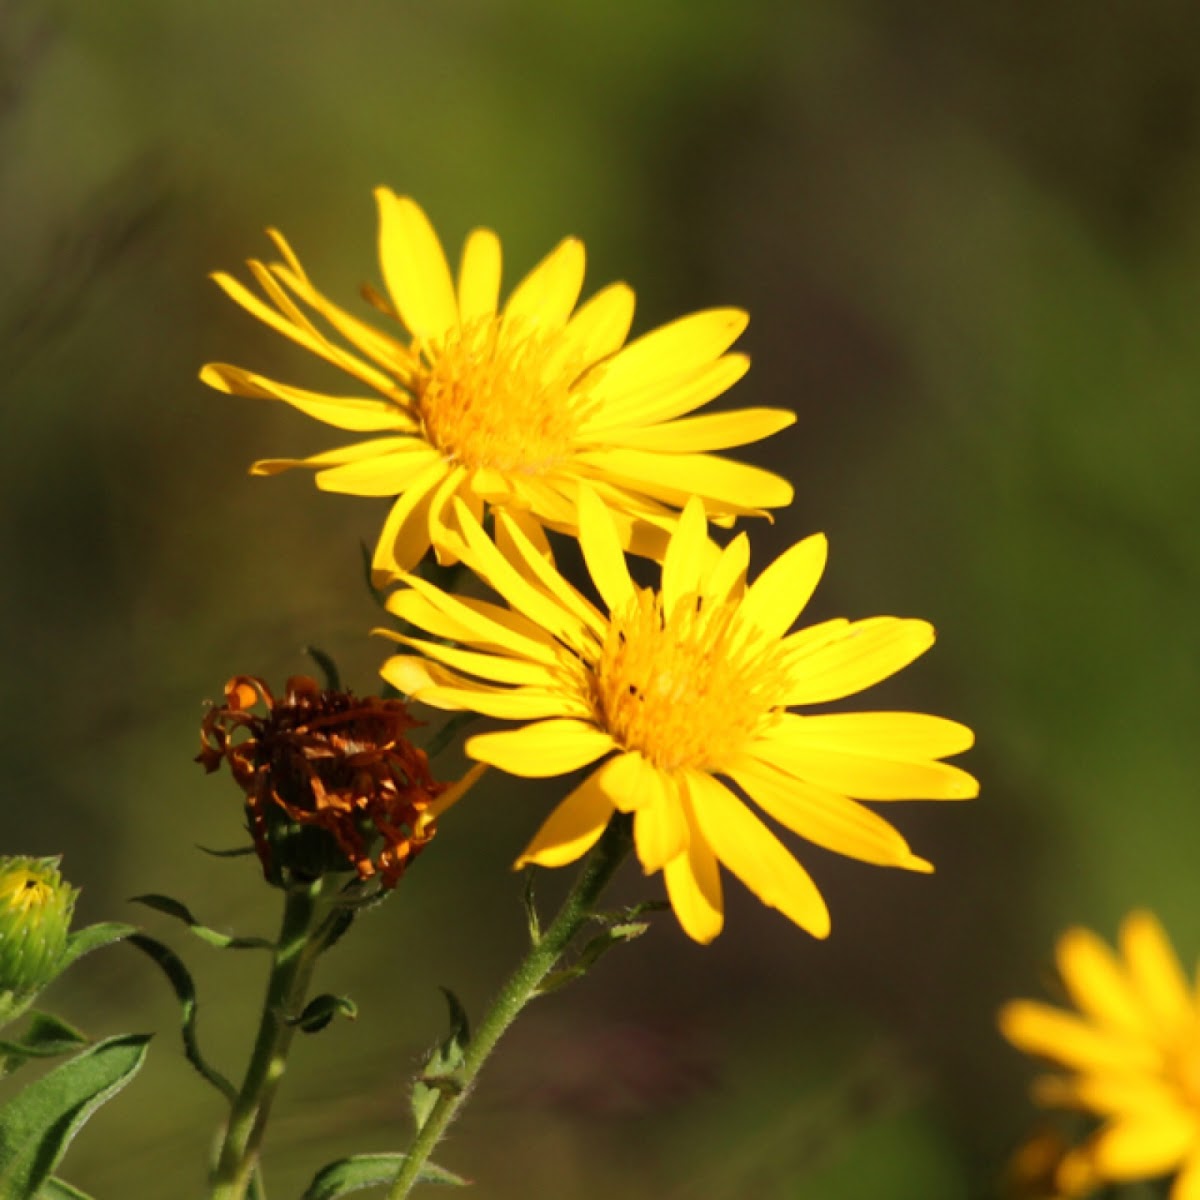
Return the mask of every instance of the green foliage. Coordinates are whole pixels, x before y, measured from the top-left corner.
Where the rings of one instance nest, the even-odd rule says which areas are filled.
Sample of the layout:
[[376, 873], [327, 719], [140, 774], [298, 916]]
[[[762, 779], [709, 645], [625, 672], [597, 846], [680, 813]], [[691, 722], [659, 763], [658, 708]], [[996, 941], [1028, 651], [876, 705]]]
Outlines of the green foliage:
[[305, 653], [315, 662], [320, 669], [324, 677], [324, 687], [329, 690], [338, 691], [342, 689], [340, 672], [333, 657], [316, 646], [308, 645], [304, 647]]
[[199, 1048], [196, 1026], [198, 1004], [194, 981], [181, 959], [167, 946], [144, 934], [137, 934], [129, 939], [130, 943], [151, 958], [163, 972], [175, 993], [181, 1007], [181, 1030], [186, 1058], [199, 1074], [226, 1098], [232, 1102], [236, 1096], [236, 1089], [226, 1077], [207, 1063]]
[[88, 1194], [61, 1179], [51, 1177], [42, 1186], [38, 1194], [38, 1200], [91, 1200]]
[[76, 931], [68, 938], [60, 969], [64, 969], [79, 958], [93, 951], [129, 938], [138, 931], [135, 926], [116, 922], [106, 922], [92, 925]]
[[315, 1033], [324, 1029], [337, 1014], [352, 1020], [356, 1019], [358, 1014], [357, 1006], [347, 997], [325, 993], [312, 998], [299, 1016], [288, 1019], [288, 1023], [296, 1026], [304, 1033]]
[[[303, 1194], [302, 1200], [328, 1200], [371, 1187], [384, 1187], [391, 1183], [406, 1159], [406, 1155], [381, 1153], [356, 1155], [330, 1164], [317, 1173], [309, 1187]], [[454, 1186], [466, 1186], [470, 1181], [428, 1162], [423, 1168], [419, 1178], [421, 1182]]]
[[53, 1057], [72, 1052], [87, 1044], [89, 1040], [82, 1032], [59, 1018], [50, 1014], [34, 1011], [29, 1026], [18, 1040], [0, 1040], [0, 1053], [3, 1057], [3, 1073], [8, 1074], [31, 1059]]
[[450, 1031], [444, 1040], [430, 1053], [423, 1070], [413, 1086], [411, 1106], [415, 1126], [418, 1132], [423, 1126], [442, 1092], [456, 1092], [461, 1089], [455, 1074], [463, 1061], [466, 1047], [470, 1039], [468, 1018], [458, 998], [449, 988], [441, 987], [449, 1009]]
[[75, 1135], [92, 1114], [125, 1086], [142, 1065], [149, 1039], [146, 1035], [121, 1035], [98, 1043], [36, 1081], [0, 1109], [0, 1195], [7, 1200], [28, 1200], [39, 1195]]
[[237, 937], [225, 934], [200, 923], [186, 906], [170, 897], [159, 894], [145, 894], [131, 898], [131, 902], [142, 904], [179, 920], [188, 925], [192, 933], [206, 943], [219, 949], [243, 950], [248, 949], [273, 951], [275, 947], [271, 940], [255, 937]]

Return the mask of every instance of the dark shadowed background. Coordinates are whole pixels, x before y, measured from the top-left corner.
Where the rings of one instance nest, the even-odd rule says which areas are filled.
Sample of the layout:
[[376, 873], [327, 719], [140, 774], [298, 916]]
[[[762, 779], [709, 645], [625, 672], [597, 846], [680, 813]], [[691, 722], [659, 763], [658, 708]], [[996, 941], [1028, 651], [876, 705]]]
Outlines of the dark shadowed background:
[[[730, 884], [727, 930], [711, 948], [692, 946], [668, 918], [577, 987], [536, 1005], [498, 1055], [439, 1157], [498, 1200], [739, 1200], [981, 1200], [1032, 1115], [1023, 1096], [1030, 1069], [993, 1032], [998, 1003], [1042, 988], [1055, 932], [1076, 921], [1108, 934], [1134, 904], [1156, 907], [1189, 962], [1200, 947], [1197, 895], [1200, 515], [1200, 8], [1186, 0], [1114, 3], [791, 2], [472, 0], [71, 4], [0, 2], [0, 618], [4, 630], [2, 851], [62, 854], [85, 919], [141, 919], [184, 950], [201, 983], [202, 1037], [229, 1071], [241, 1060], [258, 996], [260, 963], [217, 953], [125, 901], [140, 891], [171, 891], [217, 927], [266, 934], [277, 916], [251, 860], [212, 860], [194, 849], [239, 841], [238, 796], [191, 763], [202, 702], [239, 671], [282, 682], [316, 642], [366, 691], [382, 656], [357, 545], [376, 536], [383, 504], [317, 493], [306, 475], [251, 481], [250, 460], [324, 450], [341, 436], [287, 409], [209, 392], [195, 377], [204, 360], [227, 360], [312, 388], [334, 380], [322, 365], [236, 309], [204, 276], [270, 250], [262, 227], [282, 227], [319, 286], [351, 307], [360, 281], [379, 281], [371, 187], [384, 183], [424, 204], [453, 253], [475, 223], [502, 234], [509, 285], [567, 232], [586, 240], [590, 290], [622, 277], [639, 292], [638, 331], [708, 304], [747, 307], [753, 371], [722, 403], [792, 406], [798, 425], [743, 455], [795, 479], [796, 505], [753, 533], [759, 565], [804, 533], [827, 530], [833, 549], [815, 615], [919, 614], [938, 625], [939, 646], [873, 700], [956, 716], [977, 729], [982, 799], [969, 805], [899, 804], [887, 810], [938, 873], [909, 877], [796, 846], [830, 901], [835, 933], [818, 944]], [[462, 807], [395, 896], [330, 957], [317, 985], [351, 992], [362, 1014], [299, 1045], [267, 1155], [271, 1193], [291, 1197], [328, 1157], [405, 1142], [405, 1080], [445, 1022], [437, 983], [453, 986], [477, 1015], [521, 948], [523, 920], [510, 862], [564, 787], [487, 788]], [[147, 1071], [79, 1137], [64, 1173], [100, 1198], [196, 1196], [220, 1105], [183, 1063], [167, 986], [135, 952], [119, 947], [83, 961], [46, 999], [94, 1033], [159, 1029]], [[625, 896], [661, 894], [628, 870]]]

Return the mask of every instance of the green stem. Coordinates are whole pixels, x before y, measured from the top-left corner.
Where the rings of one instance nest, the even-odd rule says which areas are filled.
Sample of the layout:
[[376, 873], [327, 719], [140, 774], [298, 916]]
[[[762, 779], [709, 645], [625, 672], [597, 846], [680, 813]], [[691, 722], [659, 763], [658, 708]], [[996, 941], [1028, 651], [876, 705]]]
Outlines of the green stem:
[[248, 1193], [261, 1196], [261, 1185], [251, 1185], [257, 1174], [257, 1159], [272, 1105], [285, 1070], [287, 1057], [296, 1027], [287, 1021], [300, 1012], [323, 941], [318, 933], [325, 907], [320, 903], [321, 879], [299, 886], [291, 886], [286, 894], [280, 934], [274, 954], [256, 1040], [241, 1089], [231, 1107], [230, 1116], [212, 1180], [211, 1200], [244, 1200]]
[[424, 1123], [388, 1193], [387, 1200], [404, 1200], [419, 1181], [423, 1167], [469, 1094], [477, 1074], [498, 1041], [558, 963], [569, 943], [593, 915], [593, 906], [631, 846], [630, 818], [619, 813], [608, 825], [551, 925], [541, 934], [506, 983], [467, 1044], [462, 1064], [455, 1073], [455, 1089], [442, 1092]]

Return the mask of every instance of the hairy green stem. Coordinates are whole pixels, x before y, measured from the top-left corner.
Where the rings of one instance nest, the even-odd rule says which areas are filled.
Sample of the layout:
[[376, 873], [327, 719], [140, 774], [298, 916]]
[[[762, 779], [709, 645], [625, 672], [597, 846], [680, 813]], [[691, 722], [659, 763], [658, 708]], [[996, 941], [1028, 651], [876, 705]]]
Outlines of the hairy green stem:
[[255, 1044], [242, 1086], [233, 1104], [211, 1183], [211, 1200], [243, 1200], [248, 1195], [262, 1195], [261, 1184], [256, 1181], [258, 1156], [273, 1101], [286, 1068], [286, 1061], [296, 1026], [288, 1022], [301, 1011], [315, 965], [325, 944], [319, 931], [326, 907], [321, 904], [321, 879], [302, 886], [293, 885], [286, 893], [280, 934], [275, 950]]
[[409, 1196], [431, 1154], [469, 1094], [477, 1074], [499, 1040], [559, 962], [569, 943], [594, 914], [594, 905], [631, 846], [630, 818], [620, 813], [611, 822], [587, 859], [572, 889], [550, 926], [537, 938], [523, 961], [518, 965], [469, 1040], [461, 1066], [454, 1073], [454, 1090], [443, 1090], [419, 1132], [387, 1196], [387, 1200], [402, 1200]]

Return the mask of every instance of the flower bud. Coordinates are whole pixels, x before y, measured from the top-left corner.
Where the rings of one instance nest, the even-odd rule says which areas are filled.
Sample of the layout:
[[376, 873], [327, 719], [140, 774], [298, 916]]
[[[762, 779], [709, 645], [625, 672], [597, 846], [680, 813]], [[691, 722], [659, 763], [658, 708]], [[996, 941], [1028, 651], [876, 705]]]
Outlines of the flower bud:
[[40, 991], [58, 974], [66, 948], [70, 924], [78, 891], [63, 880], [58, 868], [59, 858], [3, 857], [0, 861], [0, 999], [18, 1000]]

